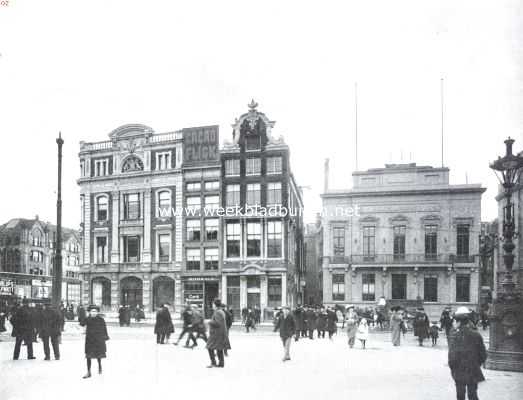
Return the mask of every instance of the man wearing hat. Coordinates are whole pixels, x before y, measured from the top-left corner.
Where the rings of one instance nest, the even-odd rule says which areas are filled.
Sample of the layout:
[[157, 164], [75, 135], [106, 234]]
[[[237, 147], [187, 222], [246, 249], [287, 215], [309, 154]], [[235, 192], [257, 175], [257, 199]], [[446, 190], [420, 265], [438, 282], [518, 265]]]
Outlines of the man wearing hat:
[[282, 342], [284, 349], [284, 354], [283, 361], [290, 361], [290, 349], [292, 338], [296, 331], [296, 324], [295, 320], [293, 316], [290, 312], [290, 308], [286, 306], [282, 310], [282, 314], [279, 315], [274, 331], [279, 330]]
[[22, 306], [18, 308], [10, 320], [13, 327], [12, 336], [15, 337], [15, 345], [13, 357], [14, 360], [18, 360], [22, 341], [27, 347], [28, 360], [36, 359], [33, 355], [33, 349], [34, 319], [31, 311], [29, 307], [29, 301], [24, 297]]
[[452, 327], [452, 318], [450, 314], [451, 309], [449, 308], [451, 307], [445, 307], [445, 308], [442, 313], [440, 318], [440, 322], [442, 329], [444, 329], [446, 335], [447, 341], [448, 343], [449, 335], [450, 331]]
[[[221, 299], [215, 299], [213, 303], [213, 309], [214, 311], [211, 319], [209, 322], [209, 337], [207, 343], [207, 347], [211, 363], [207, 368], [213, 368], [217, 367], [222, 368], [224, 367], [224, 349], [230, 349], [230, 345], [227, 334], [226, 319], [224, 311], [221, 308]], [[216, 356], [218, 359], [218, 365], [216, 362]]]
[[59, 361], [60, 357], [59, 345], [61, 333], [61, 317], [58, 311], [51, 306], [50, 302], [44, 303], [44, 308], [41, 313], [41, 317], [39, 321], [39, 325], [38, 329], [40, 338], [42, 339], [44, 349], [45, 359], [43, 360], [50, 361], [50, 351], [49, 340], [51, 343], [55, 359]]
[[481, 366], [486, 360], [486, 351], [482, 336], [476, 330], [471, 327], [471, 319], [470, 310], [466, 307], [459, 307], [454, 316], [457, 323], [456, 328], [451, 330], [449, 343], [448, 362], [452, 377], [455, 382], [458, 400], [465, 400], [465, 395], [467, 392], [469, 400], [474, 400], [478, 399], [477, 393], [478, 383], [485, 380], [481, 370]]

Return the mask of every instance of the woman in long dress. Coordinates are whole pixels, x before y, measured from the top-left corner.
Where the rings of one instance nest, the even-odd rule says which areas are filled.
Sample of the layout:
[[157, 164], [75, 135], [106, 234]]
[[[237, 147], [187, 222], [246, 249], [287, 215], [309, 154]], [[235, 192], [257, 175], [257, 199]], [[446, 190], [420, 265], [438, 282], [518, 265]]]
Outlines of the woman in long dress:
[[98, 314], [99, 308], [93, 305], [89, 307], [89, 316], [84, 321], [83, 325], [86, 325], [85, 342], [85, 351], [87, 363], [87, 374], [83, 378], [91, 378], [91, 359], [97, 359], [98, 365], [98, 371], [100, 375], [102, 372], [102, 364], [101, 359], [106, 357], [106, 342], [109, 338], [106, 326], [105, 320]]
[[351, 349], [354, 345], [355, 340], [358, 328], [358, 316], [354, 309], [354, 306], [348, 306], [347, 309], [346, 323], [347, 327], [348, 343]]
[[401, 315], [399, 311], [399, 307], [394, 307], [391, 309], [392, 313], [390, 323], [392, 335], [392, 342], [394, 346], [400, 346], [401, 338], [401, 327], [402, 319]]

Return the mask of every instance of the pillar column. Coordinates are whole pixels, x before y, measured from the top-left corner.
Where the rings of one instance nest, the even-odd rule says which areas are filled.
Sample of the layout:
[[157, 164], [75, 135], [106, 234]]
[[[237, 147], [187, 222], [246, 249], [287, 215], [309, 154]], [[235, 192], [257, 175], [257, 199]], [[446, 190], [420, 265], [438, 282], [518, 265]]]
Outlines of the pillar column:
[[120, 303], [120, 297], [119, 276], [116, 274], [112, 274], [111, 277], [111, 308], [114, 313], [118, 310], [118, 306]]
[[143, 257], [142, 261], [147, 263], [151, 262], [151, 189], [149, 188], [144, 191], [144, 217], [143, 246]]
[[260, 276], [260, 308], [262, 312], [262, 318], [263, 316], [263, 312], [266, 307], [267, 307], [268, 303], [268, 276]]
[[[222, 273], [221, 282], [221, 299], [222, 303], [227, 304], [227, 276], [223, 274]], [[232, 306], [230, 305], [228, 304], [228, 306]]]
[[112, 225], [111, 248], [111, 263], [115, 264], [118, 263], [122, 260], [119, 253], [120, 246], [119, 245], [119, 203], [120, 197], [118, 191], [116, 191], [111, 193], [112, 199], [112, 219], [111, 221]]
[[286, 273], [282, 273], [282, 285], [281, 283], [282, 291], [282, 306], [286, 306], [287, 304], [287, 275]]
[[247, 277], [245, 276], [240, 276], [240, 309], [247, 307]]

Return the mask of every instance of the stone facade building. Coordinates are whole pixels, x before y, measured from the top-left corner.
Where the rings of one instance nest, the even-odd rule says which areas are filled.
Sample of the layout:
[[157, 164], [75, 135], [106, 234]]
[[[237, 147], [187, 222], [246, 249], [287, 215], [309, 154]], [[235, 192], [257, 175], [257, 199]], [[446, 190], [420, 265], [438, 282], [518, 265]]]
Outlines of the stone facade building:
[[[232, 212], [223, 216], [222, 233], [223, 240], [222, 299], [233, 309], [237, 318], [243, 308], [259, 308], [263, 318], [271, 318], [275, 308], [284, 305], [292, 306], [303, 301], [303, 219], [301, 213], [303, 206], [301, 192], [290, 169], [289, 148], [282, 138], [274, 138], [271, 132], [275, 122], [268, 119], [266, 115], [258, 111], [256, 103], [251, 102], [248, 111], [233, 123], [233, 141], [225, 144], [221, 150], [222, 206]], [[237, 206], [237, 211], [231, 210]]]
[[[37, 217], [33, 219], [15, 218], [0, 227], [0, 297], [12, 301], [26, 298], [38, 301], [50, 298], [52, 293], [52, 282], [54, 255], [54, 243], [56, 236], [56, 227], [49, 223], [41, 221]], [[80, 239], [78, 231], [62, 227], [62, 268], [63, 272], [62, 295], [62, 302], [79, 304], [81, 297], [81, 282], [79, 278]]]
[[326, 304], [354, 304], [359, 307], [374, 306], [382, 295], [388, 302], [404, 304], [415, 301], [423, 302], [425, 309], [432, 318], [438, 316], [446, 305], [454, 309], [461, 304], [476, 308], [479, 298], [478, 252], [481, 217], [481, 196], [485, 189], [475, 184], [449, 185], [449, 168], [436, 168], [411, 164], [399, 164], [353, 173], [353, 190], [328, 190], [322, 195], [324, 211], [322, 220], [323, 236], [323, 299]]

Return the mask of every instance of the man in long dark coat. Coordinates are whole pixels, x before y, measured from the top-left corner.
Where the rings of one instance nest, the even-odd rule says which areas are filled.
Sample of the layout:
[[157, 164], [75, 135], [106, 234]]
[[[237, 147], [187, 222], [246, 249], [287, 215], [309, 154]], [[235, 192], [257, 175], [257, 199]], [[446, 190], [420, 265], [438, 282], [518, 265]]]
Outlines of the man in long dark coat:
[[168, 309], [164, 304], [156, 314], [156, 321], [154, 329], [154, 333], [156, 334], [157, 344], [164, 344], [167, 336], [174, 331], [170, 313]]
[[450, 331], [452, 327], [452, 318], [450, 314], [450, 310], [447, 306], [443, 311], [441, 315], [440, 320], [441, 328], [444, 329], [446, 335], [447, 341], [448, 343], [449, 335]]
[[[224, 349], [230, 349], [230, 344], [227, 335], [226, 319], [224, 311], [221, 308], [221, 301], [217, 298], [213, 303], [213, 309], [214, 311], [211, 319], [209, 323], [209, 337], [207, 343], [207, 347], [211, 363], [207, 368], [213, 368], [215, 367], [224, 368]], [[216, 362], [216, 355], [218, 358], [218, 365]]]
[[414, 334], [418, 339], [419, 346], [423, 346], [423, 340], [429, 337], [429, 333], [430, 323], [429, 319], [423, 308], [419, 307], [417, 310], [414, 320]]
[[183, 325], [182, 331], [179, 336], [177, 341], [172, 344], [177, 345], [186, 333], [188, 334], [185, 345], [186, 348], [190, 348], [189, 343], [192, 339], [193, 347], [198, 345], [194, 336], [193, 331], [193, 315], [194, 311], [190, 305], [186, 305], [184, 312], [182, 313]]
[[107, 348], [106, 347], [106, 342], [109, 338], [106, 326], [105, 320], [98, 314], [99, 308], [93, 305], [89, 307], [89, 316], [85, 319], [84, 324], [86, 326], [85, 343], [85, 352], [87, 363], [87, 373], [83, 378], [91, 378], [91, 360], [94, 358], [98, 360], [99, 374], [102, 374], [102, 366], [101, 359], [106, 357]]
[[307, 329], [308, 331], [309, 339], [313, 340], [313, 333], [316, 327], [316, 321], [317, 317], [315, 312], [313, 308], [309, 307], [306, 312], [305, 315], [307, 323]]
[[482, 336], [472, 326], [470, 311], [465, 307], [459, 307], [455, 314], [455, 318], [458, 324], [457, 328], [451, 330], [449, 341], [448, 362], [449, 367], [456, 386], [457, 400], [465, 400], [465, 394], [468, 393], [468, 400], [478, 400], [477, 391], [478, 383], [484, 381], [485, 379], [481, 370], [481, 366], [486, 360], [487, 355]]
[[292, 338], [296, 331], [296, 324], [295, 320], [288, 307], [284, 306], [283, 309], [283, 314], [279, 316], [277, 323], [273, 331], [279, 330], [284, 349], [284, 353], [283, 362], [291, 360], [290, 355], [290, 349]]
[[80, 325], [83, 325], [83, 323], [87, 315], [86, 311], [82, 304], [80, 304], [77, 309], [78, 321]]
[[58, 311], [56, 309], [52, 308], [50, 303], [46, 303], [40, 315], [38, 332], [43, 344], [45, 357], [44, 360], [49, 361], [50, 359], [50, 350], [49, 341], [51, 341], [55, 360], [59, 360], [60, 356], [59, 345], [61, 333], [61, 318]]
[[332, 339], [332, 337], [337, 330], [337, 325], [338, 319], [336, 313], [333, 309], [329, 308], [327, 310], [327, 330], [329, 334], [329, 339]]
[[295, 321], [296, 325], [296, 329], [295, 340], [298, 341], [300, 336], [305, 329], [304, 328], [304, 314], [303, 309], [299, 304], [295, 310], [294, 310], [293, 314]]
[[14, 360], [18, 360], [20, 351], [21, 344], [24, 343], [27, 347], [28, 360], [36, 359], [33, 355], [34, 325], [35, 324], [33, 320], [32, 312], [29, 307], [27, 299], [24, 299], [21, 307], [17, 308], [10, 321], [13, 326], [12, 337], [16, 337], [13, 358]]
[[317, 326], [316, 326], [318, 334], [318, 338], [324, 338], [325, 336], [325, 332], [327, 329], [327, 313], [323, 307], [322, 306], [317, 314]]

